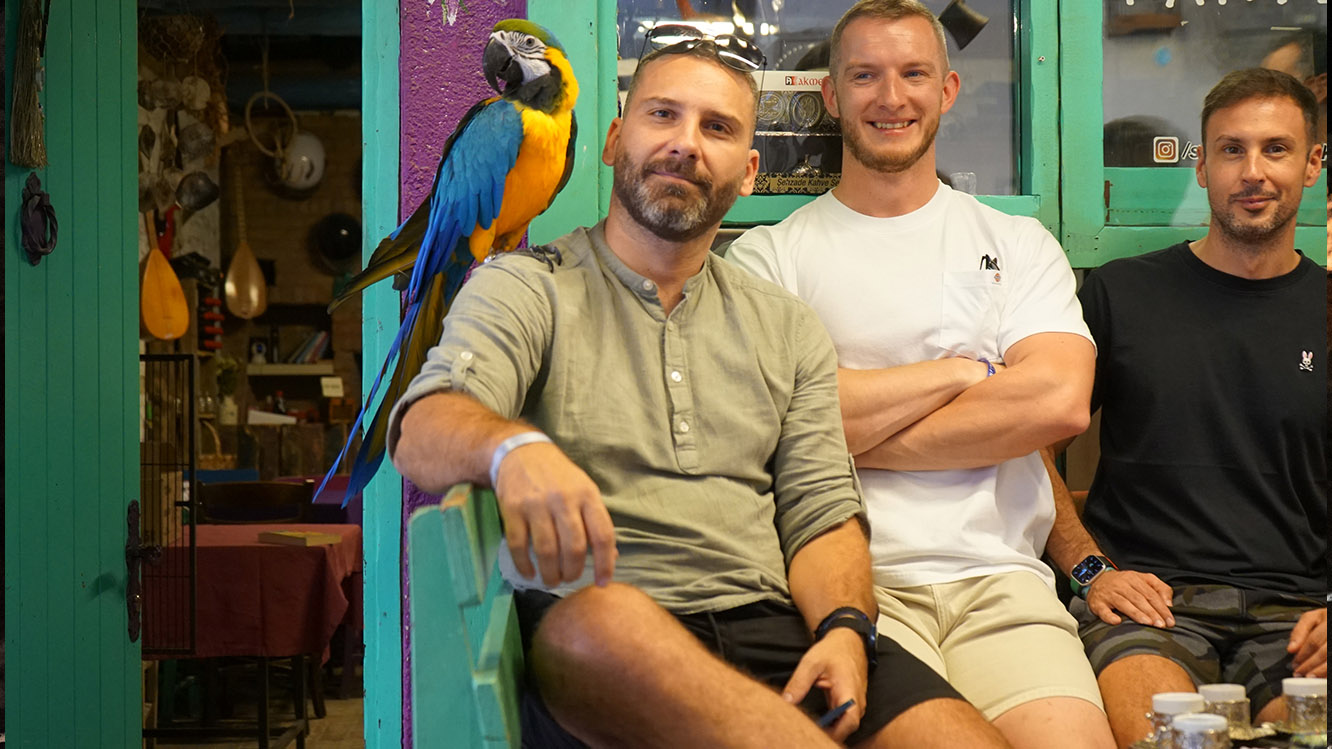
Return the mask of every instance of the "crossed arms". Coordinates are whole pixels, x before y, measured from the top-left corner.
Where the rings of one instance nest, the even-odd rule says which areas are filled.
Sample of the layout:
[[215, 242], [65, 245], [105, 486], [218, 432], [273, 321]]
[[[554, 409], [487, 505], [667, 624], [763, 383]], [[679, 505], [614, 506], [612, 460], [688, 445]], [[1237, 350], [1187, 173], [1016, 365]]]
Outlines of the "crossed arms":
[[900, 470], [941, 470], [989, 466], [1033, 452], [1056, 441], [1074, 436], [1087, 429], [1095, 353], [1094, 346], [1084, 336], [1068, 333], [1036, 333], [1018, 341], [1005, 350], [1005, 365], [988, 378], [986, 364], [962, 358], [929, 361], [877, 370], [838, 370], [839, 392], [848, 445], [859, 467]]

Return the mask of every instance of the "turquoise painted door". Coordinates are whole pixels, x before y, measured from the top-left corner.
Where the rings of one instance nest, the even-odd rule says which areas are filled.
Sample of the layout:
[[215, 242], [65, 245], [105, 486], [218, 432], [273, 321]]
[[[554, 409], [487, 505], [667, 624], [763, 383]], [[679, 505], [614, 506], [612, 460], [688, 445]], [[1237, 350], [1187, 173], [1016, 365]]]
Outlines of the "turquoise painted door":
[[[140, 647], [127, 636], [125, 543], [127, 506], [138, 494], [137, 259], [137, 184], [134, 139], [136, 115], [136, 23], [134, 3], [99, 0], [63, 0], [50, 4], [44, 99], [49, 166], [37, 171], [59, 218], [59, 243], [54, 252], [32, 267], [21, 249], [18, 217], [23, 185], [31, 171], [5, 161], [4, 246], [5, 437], [4, 441], [6, 746], [39, 749], [54, 747], [130, 747], [140, 745]], [[5, 0], [5, 117], [10, 118], [19, 0]]]

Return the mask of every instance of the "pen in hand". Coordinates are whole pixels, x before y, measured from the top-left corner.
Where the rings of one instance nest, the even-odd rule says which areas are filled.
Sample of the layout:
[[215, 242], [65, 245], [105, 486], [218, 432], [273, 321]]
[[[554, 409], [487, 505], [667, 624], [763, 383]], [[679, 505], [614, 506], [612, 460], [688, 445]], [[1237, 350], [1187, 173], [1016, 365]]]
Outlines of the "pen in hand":
[[849, 700], [830, 710], [817, 720], [817, 725], [821, 728], [825, 728], [831, 725], [839, 719], [854, 703], [854, 698]]

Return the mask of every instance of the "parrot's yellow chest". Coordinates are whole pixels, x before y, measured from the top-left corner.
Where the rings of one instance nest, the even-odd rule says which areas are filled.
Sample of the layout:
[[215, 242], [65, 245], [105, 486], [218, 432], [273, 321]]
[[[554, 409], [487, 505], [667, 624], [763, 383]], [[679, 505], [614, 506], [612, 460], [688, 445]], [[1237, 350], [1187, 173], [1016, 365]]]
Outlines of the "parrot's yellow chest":
[[496, 250], [507, 251], [517, 244], [530, 221], [548, 207], [564, 173], [570, 130], [571, 110], [561, 110], [551, 115], [535, 109], [520, 108], [524, 131], [523, 140], [514, 166], [507, 177], [500, 213], [488, 232], [481, 227], [471, 237], [473, 254], [479, 258], [488, 253], [492, 241]]

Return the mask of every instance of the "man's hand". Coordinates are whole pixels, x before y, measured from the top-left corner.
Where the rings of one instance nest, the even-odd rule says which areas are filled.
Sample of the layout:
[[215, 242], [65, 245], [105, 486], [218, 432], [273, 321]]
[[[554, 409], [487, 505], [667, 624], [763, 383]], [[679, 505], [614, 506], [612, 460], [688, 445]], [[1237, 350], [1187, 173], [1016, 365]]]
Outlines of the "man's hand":
[[497, 473], [496, 495], [505, 526], [506, 541], [518, 572], [529, 579], [536, 575], [528, 551], [529, 542], [535, 551], [543, 582], [547, 585], [574, 581], [582, 575], [589, 547], [593, 556], [596, 584], [606, 586], [611, 580], [617, 555], [612, 522], [595, 483], [556, 446], [546, 443], [534, 443], [516, 448], [504, 458]]
[[794, 705], [800, 703], [814, 686], [825, 691], [829, 708], [834, 708], [853, 698], [854, 703], [838, 720], [826, 729], [835, 741], [841, 742], [857, 728], [865, 711], [868, 670], [864, 641], [858, 634], [848, 628], [836, 628], [830, 630], [805, 653], [783, 690], [783, 698]]
[[1287, 649], [1293, 656], [1294, 676], [1324, 678], [1328, 676], [1327, 657], [1327, 608], [1319, 608], [1307, 612], [1301, 616], [1293, 630]]
[[1153, 574], [1123, 570], [1107, 569], [1094, 579], [1087, 593], [1087, 603], [1090, 610], [1107, 623], [1113, 625], [1120, 624], [1123, 620], [1115, 611], [1122, 613], [1138, 624], [1159, 627], [1173, 627], [1175, 622], [1170, 611], [1173, 595], [1172, 589]]

